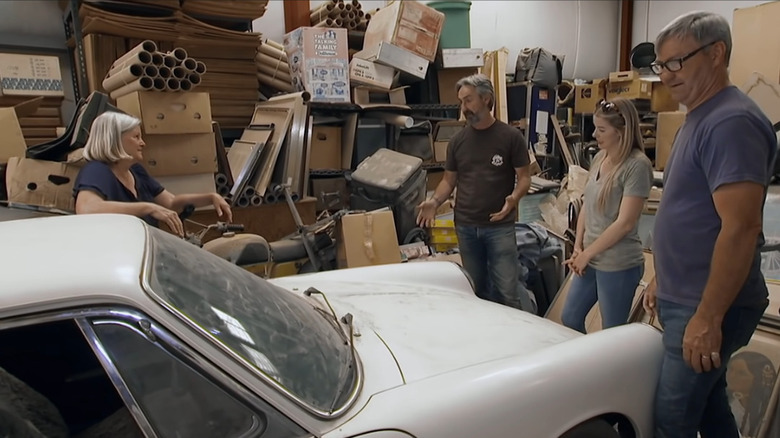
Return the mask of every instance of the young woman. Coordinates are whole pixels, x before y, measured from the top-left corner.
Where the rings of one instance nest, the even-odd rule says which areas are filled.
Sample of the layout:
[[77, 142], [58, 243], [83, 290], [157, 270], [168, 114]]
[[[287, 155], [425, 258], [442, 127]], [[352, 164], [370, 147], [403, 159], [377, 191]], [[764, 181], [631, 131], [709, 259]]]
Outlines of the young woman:
[[144, 142], [141, 135], [140, 120], [131, 116], [115, 112], [107, 112], [98, 116], [93, 123], [83, 154], [88, 163], [81, 169], [74, 184], [75, 208], [77, 214], [100, 213], [113, 213], [134, 215], [143, 219], [151, 225], [158, 226], [159, 222], [164, 222], [173, 233], [184, 236], [183, 226], [178, 214], [186, 205], [191, 204], [197, 207], [209, 205], [213, 205], [218, 215], [225, 218], [227, 222], [232, 221], [232, 212], [225, 199], [216, 193], [185, 194], [175, 195], [164, 189], [142, 166]]
[[565, 262], [575, 274], [562, 314], [563, 324], [584, 333], [586, 315], [598, 301], [602, 320], [602, 327], [607, 328], [626, 323], [636, 288], [643, 274], [644, 260], [642, 244], [637, 231], [639, 219], [652, 184], [652, 168], [649, 159], [644, 155], [637, 110], [629, 100], [618, 98], [599, 103], [594, 114], [595, 136], [600, 149], [591, 166], [584, 194], [583, 207], [578, 219], [574, 251], [570, 259]]

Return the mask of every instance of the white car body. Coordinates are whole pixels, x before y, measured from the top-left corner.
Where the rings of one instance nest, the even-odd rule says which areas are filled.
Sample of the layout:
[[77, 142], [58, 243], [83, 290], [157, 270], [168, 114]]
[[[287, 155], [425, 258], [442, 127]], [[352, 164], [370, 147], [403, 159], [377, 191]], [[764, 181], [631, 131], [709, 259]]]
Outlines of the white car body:
[[[445, 262], [423, 262], [334, 271], [274, 279], [270, 281], [325, 311], [331, 304], [338, 318], [352, 314], [353, 344], [362, 373], [361, 384], [347, 406], [332, 415], [313, 412], [262, 374], [221, 349], [149, 294], [144, 265], [149, 253], [148, 229], [139, 219], [115, 215], [90, 215], [13, 221], [0, 224], [3, 274], [0, 279], [0, 332], [10, 322], [60, 310], [103, 305], [134, 309], [142, 313], [224, 373], [312, 436], [333, 437], [410, 437], [441, 438], [504, 437], [555, 438], [591, 419], [608, 416], [631, 426], [636, 437], [652, 437], [652, 403], [662, 355], [661, 333], [649, 325], [630, 324], [585, 336], [537, 316], [478, 299], [458, 265]], [[228, 271], [237, 268], [202, 250], [202, 259]], [[302, 296], [312, 286], [324, 295]]]

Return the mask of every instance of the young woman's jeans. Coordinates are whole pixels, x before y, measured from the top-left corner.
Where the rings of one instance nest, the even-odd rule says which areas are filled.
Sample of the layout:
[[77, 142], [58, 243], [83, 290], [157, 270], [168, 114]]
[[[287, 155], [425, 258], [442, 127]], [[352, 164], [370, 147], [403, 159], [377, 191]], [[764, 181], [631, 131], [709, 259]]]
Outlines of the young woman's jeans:
[[519, 295], [521, 291], [517, 286], [519, 275], [517, 246], [514, 223], [504, 225], [490, 226], [456, 226], [456, 232], [463, 266], [474, 281], [477, 297], [520, 309], [522, 308]]
[[585, 319], [592, 307], [598, 302], [602, 321], [602, 328], [607, 328], [619, 325], [626, 324], [635, 292], [643, 273], [643, 264], [635, 267], [619, 271], [604, 271], [588, 266], [582, 276], [574, 275], [572, 281], [565, 305], [562, 311], [562, 321], [565, 326], [585, 333]]
[[[658, 299], [657, 306], [659, 320], [664, 329], [663, 340], [665, 352], [655, 398], [655, 438], [696, 438], [698, 430], [702, 438], [736, 438], [740, 437], [729, 403], [726, 391], [726, 362], [722, 363], [721, 367], [699, 374], [684, 362], [682, 354], [682, 341], [688, 322], [695, 312], [696, 308]], [[766, 307], [760, 308], [733, 307], [728, 310], [721, 326], [722, 338], [720, 357], [726, 360], [737, 350], [748, 343], [760, 320]]]

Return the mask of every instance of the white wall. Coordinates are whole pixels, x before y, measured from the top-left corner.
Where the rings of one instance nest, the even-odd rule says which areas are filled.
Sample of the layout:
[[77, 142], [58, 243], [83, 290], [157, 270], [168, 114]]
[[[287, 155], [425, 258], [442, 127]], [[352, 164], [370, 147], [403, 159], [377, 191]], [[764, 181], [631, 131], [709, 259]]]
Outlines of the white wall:
[[[602, 77], [616, 66], [619, 23], [619, 2], [612, 0], [527, 1], [480, 1], [472, 1], [470, 13], [470, 26], [471, 46], [491, 51], [505, 47], [509, 50], [507, 72], [513, 72], [518, 52], [526, 47], [543, 47], [557, 54], [565, 56], [564, 67], [564, 76], [586, 78]], [[264, 37], [279, 41], [284, 33], [283, 5], [281, 0], [270, 0], [265, 15], [254, 22], [254, 30], [263, 33]], [[360, 0], [364, 10], [371, 10], [382, 6], [387, 2]], [[312, 7], [321, 4], [322, 0], [311, 0]]]
[[688, 12], [700, 10], [718, 13], [732, 23], [734, 9], [745, 8], [769, 2], [765, 1], [742, 0], [720, 1], [699, 1], [695, 0], [681, 1], [649, 0], [634, 0], [634, 11], [632, 37], [632, 47], [644, 41], [652, 42], [663, 27], [677, 17]]

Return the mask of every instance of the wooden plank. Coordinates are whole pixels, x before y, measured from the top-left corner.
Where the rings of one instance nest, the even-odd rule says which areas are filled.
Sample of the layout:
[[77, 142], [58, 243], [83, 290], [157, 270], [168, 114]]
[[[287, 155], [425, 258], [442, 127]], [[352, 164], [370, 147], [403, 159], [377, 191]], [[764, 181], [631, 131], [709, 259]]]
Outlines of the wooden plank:
[[555, 114], [551, 114], [550, 117], [552, 123], [555, 130], [557, 139], [561, 149], [568, 168], [572, 166], [577, 165], [573, 158], [569, 149], [562, 131]]

